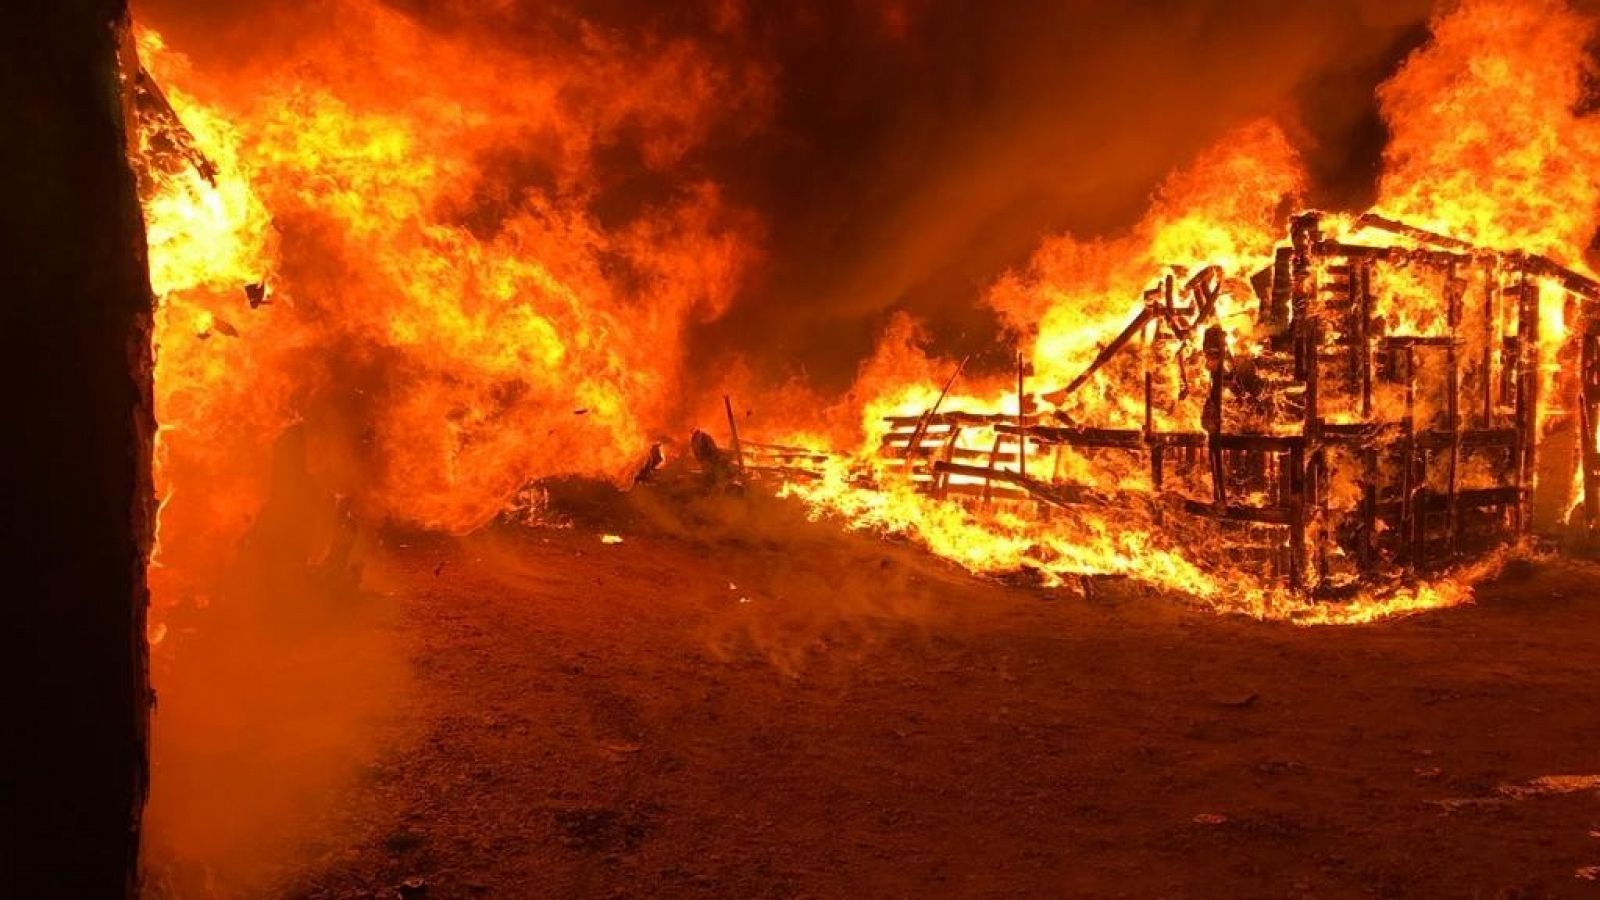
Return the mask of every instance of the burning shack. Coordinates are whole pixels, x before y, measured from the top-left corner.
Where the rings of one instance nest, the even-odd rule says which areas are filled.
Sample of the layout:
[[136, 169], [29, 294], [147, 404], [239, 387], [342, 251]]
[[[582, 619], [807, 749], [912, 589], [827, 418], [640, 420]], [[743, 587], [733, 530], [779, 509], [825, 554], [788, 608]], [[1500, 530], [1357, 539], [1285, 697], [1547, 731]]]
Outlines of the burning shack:
[[[883, 454], [906, 463], [908, 477], [933, 496], [1021, 502], [1070, 516], [1078, 509], [1180, 533], [1202, 567], [1246, 568], [1297, 591], [1325, 597], [1451, 568], [1529, 535], [1581, 537], [1593, 526], [1600, 503], [1595, 432], [1597, 370], [1595, 310], [1600, 284], [1535, 253], [1488, 249], [1373, 214], [1352, 218], [1296, 215], [1270, 266], [1243, 278], [1214, 265], [1170, 269], [1145, 292], [1127, 324], [1070, 383], [1033, 401], [1020, 365], [1011, 413], [925, 411], [886, 419]], [[1096, 377], [1113, 380], [1137, 402], [1129, 406], [1070, 407], [1075, 393]]]

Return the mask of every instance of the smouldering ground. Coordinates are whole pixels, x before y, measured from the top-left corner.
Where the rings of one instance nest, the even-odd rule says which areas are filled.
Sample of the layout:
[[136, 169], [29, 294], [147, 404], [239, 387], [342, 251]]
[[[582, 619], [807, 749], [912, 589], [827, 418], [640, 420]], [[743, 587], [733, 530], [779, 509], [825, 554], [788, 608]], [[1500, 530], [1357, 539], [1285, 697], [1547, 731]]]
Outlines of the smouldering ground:
[[1199, 615], [1128, 585], [1100, 582], [1088, 597], [980, 581], [905, 547], [805, 523], [782, 503], [717, 501], [677, 504], [648, 492], [598, 503], [573, 528], [503, 529], [467, 539], [391, 538], [371, 580], [392, 592], [415, 685], [389, 727], [394, 739], [337, 804], [346, 829], [368, 835], [355, 847], [333, 840], [288, 880], [293, 896], [830, 898], [835, 897], [1565, 897], [1600, 891], [1579, 872], [1600, 862], [1600, 794], [1587, 789], [1512, 796], [1499, 788], [1553, 775], [1600, 775], [1600, 568], [1572, 562], [1522, 569], [1483, 590], [1476, 606], [1358, 629], [1308, 629]]

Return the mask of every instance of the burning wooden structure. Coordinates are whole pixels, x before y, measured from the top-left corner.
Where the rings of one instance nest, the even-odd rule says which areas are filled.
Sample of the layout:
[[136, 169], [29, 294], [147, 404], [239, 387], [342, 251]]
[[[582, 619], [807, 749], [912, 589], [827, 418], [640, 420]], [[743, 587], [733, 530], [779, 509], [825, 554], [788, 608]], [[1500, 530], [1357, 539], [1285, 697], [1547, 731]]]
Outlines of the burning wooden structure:
[[[1594, 437], [1600, 393], [1600, 326], [1594, 314], [1600, 284], [1536, 254], [1488, 250], [1372, 214], [1327, 231], [1324, 215], [1297, 215], [1272, 264], [1239, 287], [1217, 266], [1169, 272], [1147, 291], [1131, 321], [1071, 383], [1034, 401], [1019, 362], [1015, 413], [944, 412], [944, 395], [922, 414], [890, 418], [879, 449], [926, 492], [964, 502], [1009, 502], [1041, 511], [1089, 506], [1125, 508], [1163, 528], [1205, 531], [1213, 539], [1194, 543], [1235, 563], [1242, 559], [1292, 590], [1322, 595], [1451, 567], [1528, 533], [1587, 532], [1600, 517], [1600, 457]], [[1105, 422], [1068, 409], [1073, 395], [1098, 377], [1141, 397], [1142, 423]], [[1223, 322], [1221, 302], [1249, 308], [1244, 326]], [[1085, 471], [1125, 473], [1115, 478], [1084, 480]]]

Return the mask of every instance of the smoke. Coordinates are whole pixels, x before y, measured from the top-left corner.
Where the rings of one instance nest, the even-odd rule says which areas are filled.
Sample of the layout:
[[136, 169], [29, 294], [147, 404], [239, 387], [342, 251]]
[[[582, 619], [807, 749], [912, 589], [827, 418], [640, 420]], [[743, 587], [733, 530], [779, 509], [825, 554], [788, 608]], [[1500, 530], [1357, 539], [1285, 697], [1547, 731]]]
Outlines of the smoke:
[[403, 650], [391, 628], [394, 617], [371, 534], [309, 474], [305, 428], [294, 428], [275, 446], [270, 500], [232, 555], [232, 564], [195, 602], [168, 613], [163, 626], [169, 633], [152, 658], [157, 701], [152, 730], [152, 792], [145, 816], [146, 892], [160, 898], [263, 896], [282, 875], [286, 863], [371, 837], [353, 832], [355, 817], [333, 815], [335, 799], [351, 789], [358, 774], [394, 739], [393, 710], [409, 688]]
[[1370, 196], [1384, 139], [1372, 91], [1401, 57], [1425, 38], [1428, 2], [1373, 3], [1167, 2], [1116, 5], [1079, 2], [990, 5], [929, 3], [912, 6], [903, 38], [893, 40], [847, 16], [829, 18], [819, 33], [769, 22], [780, 87], [773, 128], [754, 140], [767, 164], [744, 193], [768, 222], [770, 261], [761, 281], [725, 316], [699, 333], [702, 351], [755, 354], [773, 374], [795, 367], [825, 389], [844, 385], [892, 310], [908, 310], [929, 321], [937, 349], [956, 357], [991, 347], [998, 325], [977, 299], [1001, 273], [1024, 262], [1043, 234], [1065, 232], [1088, 236], [1117, 232], [1135, 223], [1161, 179], [1232, 129], [1265, 115], [1282, 123], [1313, 170], [1312, 201], [1348, 206]]

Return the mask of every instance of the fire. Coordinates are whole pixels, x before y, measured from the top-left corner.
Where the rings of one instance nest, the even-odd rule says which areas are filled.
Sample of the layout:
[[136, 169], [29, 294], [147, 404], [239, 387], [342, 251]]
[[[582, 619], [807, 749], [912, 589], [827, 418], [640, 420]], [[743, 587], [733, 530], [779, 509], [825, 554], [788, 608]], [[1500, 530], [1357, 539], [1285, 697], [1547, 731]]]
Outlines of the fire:
[[1438, 232], [1493, 247], [1521, 247], [1568, 264], [1580, 263], [1600, 217], [1600, 119], [1586, 111], [1586, 80], [1595, 74], [1585, 49], [1594, 34], [1594, 23], [1557, 0], [1478, 0], [1434, 21], [1432, 43], [1412, 56], [1378, 94], [1391, 133], [1377, 207], [1380, 212]]
[[[686, 328], [724, 312], [757, 250], [760, 226], [689, 164], [712, 128], [754, 127], [767, 103], [766, 75], [757, 65], [733, 70], [690, 42], [661, 40], [638, 48], [590, 31], [538, 61], [495, 51], [484, 42], [433, 33], [382, 3], [350, 0], [332, 5], [326, 29], [304, 36], [296, 50], [232, 73], [201, 73], [150, 29], [139, 32], [139, 55], [173, 114], [145, 116], [138, 140], [154, 287], [159, 295], [157, 413], [162, 429], [157, 478], [162, 504], [157, 606], [201, 593], [265, 502], [275, 464], [300, 464], [356, 518], [458, 531], [484, 524], [532, 479], [563, 473], [616, 475], [628, 468], [675, 409]], [[307, 433], [305, 460], [274, 463], [277, 438], [293, 427]], [[638, 157], [627, 177], [652, 186], [640, 191], [596, 160], [620, 150]]]
[[[1358, 622], [1463, 602], [1505, 550], [1477, 552], [1471, 565], [1421, 572], [1434, 496], [1477, 490], [1506, 517], [1543, 497], [1575, 516], [1585, 485], [1576, 447], [1592, 444], [1574, 380], [1587, 280], [1583, 257], [1600, 215], [1600, 120], [1583, 109], [1593, 23], [1556, 1], [1470, 0], [1436, 18], [1432, 39], [1378, 93], [1392, 135], [1373, 215], [1288, 219], [1305, 206], [1309, 180], [1283, 127], [1264, 119], [1234, 129], [1162, 185], [1141, 222], [1112, 238], [1052, 237], [982, 294], [1017, 346], [1016, 368], [929, 357], [914, 319], [897, 317], [847, 395], [825, 415], [782, 412], [761, 423], [788, 451], [825, 459], [807, 476], [786, 473], [781, 491], [852, 527], [903, 534], [976, 573], [1030, 570], [1050, 584], [1089, 574], [1127, 575], [1223, 611], [1305, 622]], [[148, 116], [138, 135], [158, 318], [158, 486], [162, 497], [159, 604], [198, 594], [265, 503], [275, 465], [300, 465], [356, 519], [465, 532], [504, 510], [532, 480], [563, 473], [619, 477], [692, 410], [680, 397], [691, 329], [726, 312], [759, 254], [762, 227], [697, 166], [696, 152], [716, 129], [759, 127], [772, 101], [772, 76], [758, 63], [730, 63], [687, 40], [632, 42], [583, 28], [536, 61], [460, 35], [438, 33], [373, 0], [339, 0], [325, 29], [304, 35], [284, 58], [203, 75], [146, 29], [139, 53], [169, 114]], [[1486, 442], [1509, 430], [1545, 443], [1549, 473], [1460, 451], [1467, 430]], [[1324, 399], [1306, 384], [1306, 358], [1334, 347], [1380, 378], [1331, 377]], [[1295, 315], [1269, 304], [1322, 304], [1316, 286], [1334, 284], [1372, 309]], [[304, 460], [276, 460], [281, 435], [305, 432]], [[1422, 442], [1450, 433], [1449, 474]], [[1242, 459], [1253, 474], [1229, 487], [1218, 473]], [[1460, 504], [1450, 498], [1450, 554], [1458, 552]], [[601, 162], [621, 149], [633, 156], [626, 177]], [[1421, 534], [1404, 551], [1391, 519]], [[1216, 522], [1188, 521], [1173, 509], [1206, 509]], [[1312, 582], [1339, 595], [1332, 603], [1304, 590]], [[789, 409], [778, 390], [754, 406]], [[1467, 412], [1437, 398], [1472, 394]], [[1370, 576], [1405, 562], [1407, 577]], [[1531, 377], [1500, 385], [1497, 372]]]

